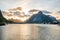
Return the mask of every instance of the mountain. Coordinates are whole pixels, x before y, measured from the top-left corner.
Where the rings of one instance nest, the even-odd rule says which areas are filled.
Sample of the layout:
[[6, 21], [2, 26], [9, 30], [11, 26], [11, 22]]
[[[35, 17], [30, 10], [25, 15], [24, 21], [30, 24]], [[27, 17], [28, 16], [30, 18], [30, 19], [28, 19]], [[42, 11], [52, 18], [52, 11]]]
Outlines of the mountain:
[[[21, 7], [17, 7], [15, 8], [9, 9], [5, 11], [2, 11], [3, 16], [8, 20], [11, 21], [16, 22], [20, 22], [33, 23], [56, 23], [57, 21], [55, 20], [60, 19], [60, 17], [59, 13], [60, 13], [59, 11], [57, 15], [57, 13], [53, 13], [49, 11], [45, 10], [32, 9], [27, 12], [29, 13], [25, 13]], [[26, 20], [27, 20], [27, 21], [26, 22]]]
[[11, 22], [12, 21], [9, 21], [3, 17], [1, 10], [0, 11], [0, 26], [3, 25], [4, 25]]
[[4, 24], [8, 21], [3, 17], [1, 10], [0, 11], [0, 25], [3, 24]]
[[52, 13], [52, 12], [45, 10], [40, 10], [36, 9], [32, 9], [28, 11], [30, 16], [31, 16], [38, 13], [39, 11], [43, 11], [41, 12], [45, 15], [51, 15]]
[[27, 21], [26, 19], [26, 23], [39, 23], [50, 24], [57, 23], [56, 17], [55, 19], [53, 16], [43, 14], [43, 12], [41, 11], [37, 12], [39, 13], [32, 15]]

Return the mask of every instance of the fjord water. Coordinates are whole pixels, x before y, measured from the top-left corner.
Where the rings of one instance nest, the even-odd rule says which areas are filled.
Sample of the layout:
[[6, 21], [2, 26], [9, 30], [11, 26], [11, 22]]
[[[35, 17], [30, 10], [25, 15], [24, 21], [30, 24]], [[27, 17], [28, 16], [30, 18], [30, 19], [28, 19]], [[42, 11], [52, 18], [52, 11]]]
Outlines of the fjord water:
[[60, 26], [56, 25], [48, 24], [7, 24], [9, 25], [1, 26], [0, 27], [0, 40], [60, 40]]

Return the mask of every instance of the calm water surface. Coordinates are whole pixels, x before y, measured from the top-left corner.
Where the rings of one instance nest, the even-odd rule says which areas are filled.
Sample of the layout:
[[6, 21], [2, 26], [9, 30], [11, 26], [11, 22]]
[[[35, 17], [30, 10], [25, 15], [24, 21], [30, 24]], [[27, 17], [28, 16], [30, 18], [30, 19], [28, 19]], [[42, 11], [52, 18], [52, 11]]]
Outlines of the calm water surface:
[[5, 26], [0, 26], [0, 40], [60, 40], [60, 26], [56, 25], [48, 24], [9, 24]]

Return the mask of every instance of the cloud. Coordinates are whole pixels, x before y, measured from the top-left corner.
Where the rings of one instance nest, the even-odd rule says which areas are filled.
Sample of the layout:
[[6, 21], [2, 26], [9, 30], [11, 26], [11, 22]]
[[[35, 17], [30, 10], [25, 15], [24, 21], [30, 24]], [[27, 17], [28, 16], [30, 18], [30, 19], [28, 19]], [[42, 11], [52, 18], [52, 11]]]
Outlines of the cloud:
[[2, 9], [2, 10], [11, 8], [21, 6], [26, 9], [36, 8], [37, 9], [43, 9], [46, 10], [44, 9], [49, 10], [53, 10], [51, 11], [56, 10], [60, 10], [60, 0], [0, 0], [0, 9]]
[[28, 7], [28, 3], [32, 0], [1, 0], [0, 3], [0, 9], [4, 9], [2, 10], [11, 8], [21, 6], [25, 8]]

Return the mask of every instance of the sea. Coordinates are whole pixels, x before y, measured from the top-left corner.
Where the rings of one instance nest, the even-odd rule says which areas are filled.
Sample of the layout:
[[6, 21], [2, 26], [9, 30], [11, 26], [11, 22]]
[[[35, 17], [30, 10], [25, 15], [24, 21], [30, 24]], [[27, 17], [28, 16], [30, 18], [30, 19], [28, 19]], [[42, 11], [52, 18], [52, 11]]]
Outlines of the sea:
[[0, 26], [0, 40], [60, 40], [60, 25], [54, 24], [7, 24], [3, 26]]

